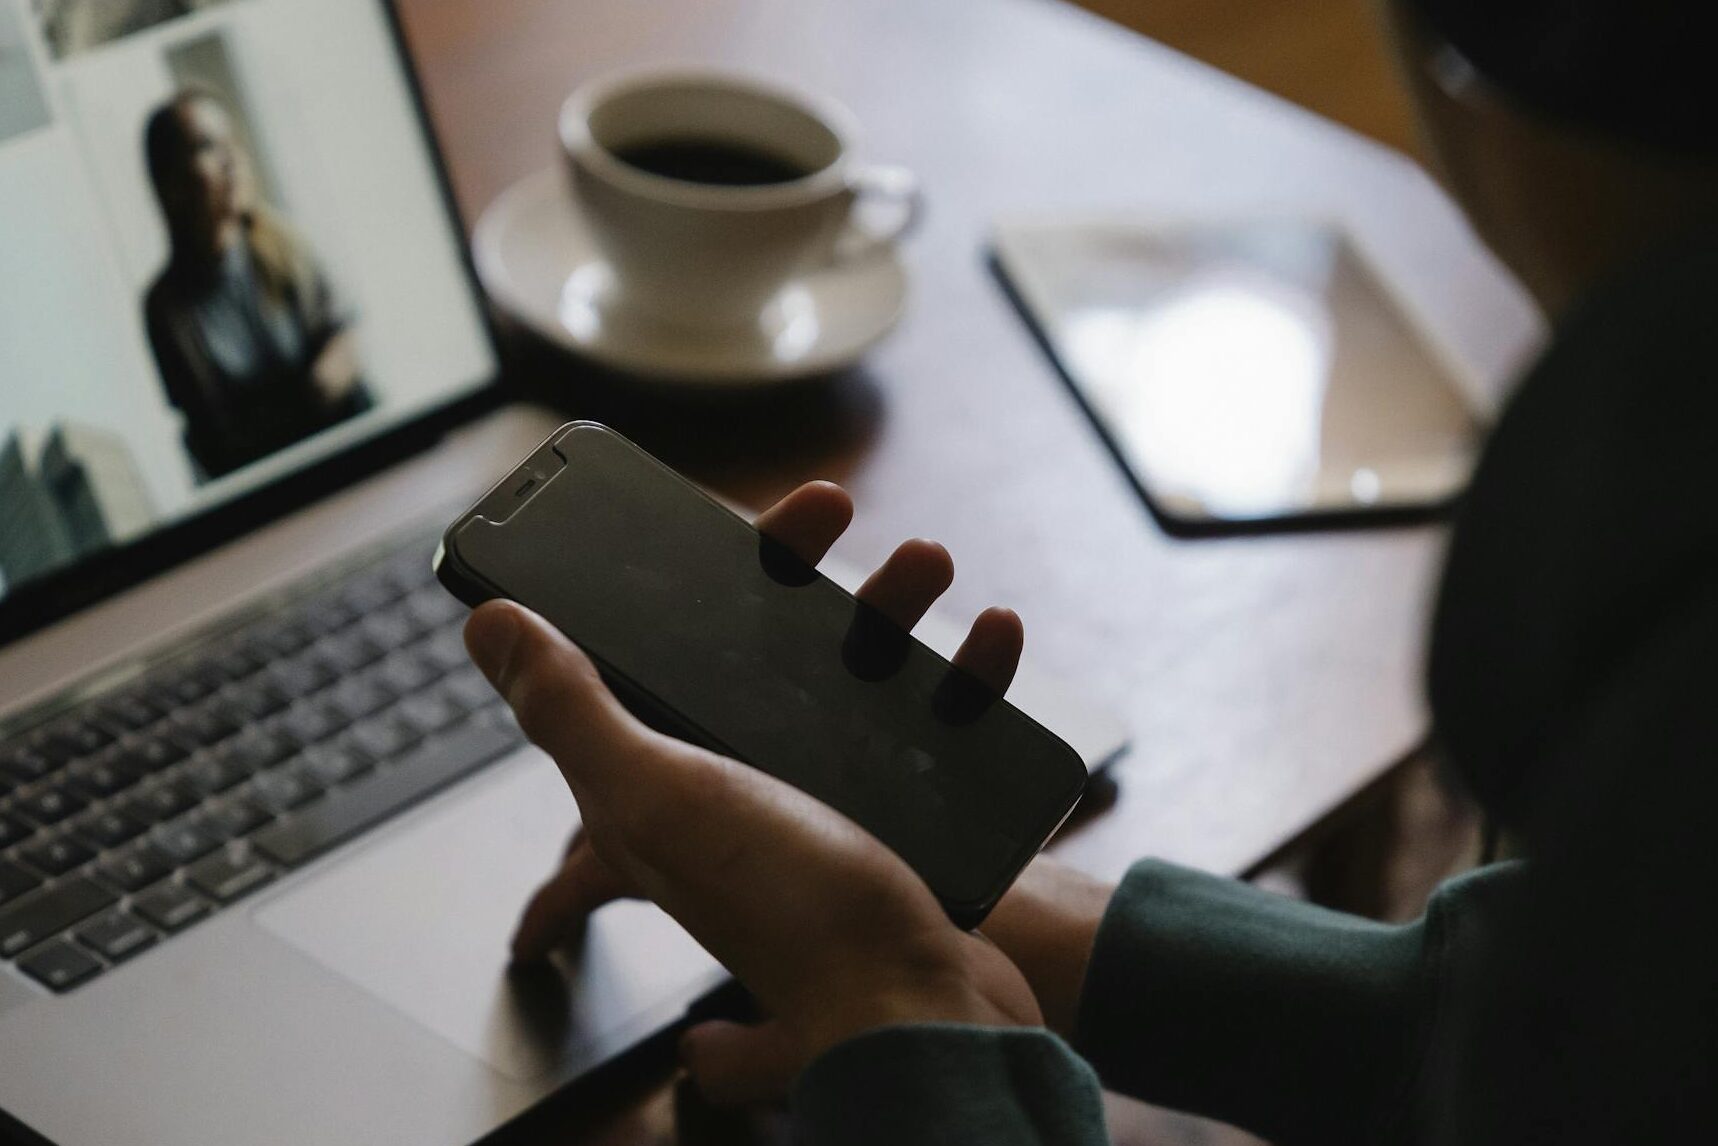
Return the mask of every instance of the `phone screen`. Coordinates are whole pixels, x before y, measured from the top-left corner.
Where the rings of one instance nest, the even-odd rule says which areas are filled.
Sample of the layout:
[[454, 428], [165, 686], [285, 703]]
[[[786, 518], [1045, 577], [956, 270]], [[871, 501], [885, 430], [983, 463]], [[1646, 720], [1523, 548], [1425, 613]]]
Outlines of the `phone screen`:
[[1085, 766], [1069, 746], [780, 547], [625, 439], [598, 425], [567, 426], [449, 530], [444, 548], [489, 595], [503, 595], [534, 609], [579, 643], [609, 674], [647, 694], [700, 734], [698, 738], [815, 796], [871, 831], [912, 865], [952, 911], [987, 909], [1065, 817], [1086, 780]]

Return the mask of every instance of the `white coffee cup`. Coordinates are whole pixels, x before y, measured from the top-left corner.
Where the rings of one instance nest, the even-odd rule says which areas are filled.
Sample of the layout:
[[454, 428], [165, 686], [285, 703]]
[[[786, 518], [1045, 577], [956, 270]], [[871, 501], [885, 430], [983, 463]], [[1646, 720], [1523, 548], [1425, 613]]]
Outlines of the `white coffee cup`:
[[[621, 304], [680, 328], [717, 329], [756, 323], [768, 302], [798, 273], [820, 265], [872, 256], [911, 227], [919, 208], [917, 182], [902, 168], [861, 168], [851, 156], [851, 118], [834, 103], [748, 76], [720, 71], [677, 68], [630, 71], [589, 82], [576, 90], [564, 104], [558, 125], [575, 192], [590, 233], [612, 270]], [[620, 157], [639, 148], [676, 143], [736, 147], [786, 163], [792, 178], [740, 185], [678, 177], [643, 169]], [[887, 215], [876, 228], [859, 226], [856, 204], [873, 197], [887, 203], [864, 216]]]

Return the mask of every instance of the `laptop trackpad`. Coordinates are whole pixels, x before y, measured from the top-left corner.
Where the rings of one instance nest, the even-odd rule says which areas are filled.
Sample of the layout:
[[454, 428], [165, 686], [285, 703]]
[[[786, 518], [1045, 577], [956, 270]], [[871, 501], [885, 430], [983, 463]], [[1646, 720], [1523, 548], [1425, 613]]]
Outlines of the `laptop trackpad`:
[[506, 975], [508, 939], [528, 896], [554, 868], [577, 817], [575, 805], [553, 765], [533, 749], [493, 768], [461, 789], [459, 797], [413, 813], [321, 874], [260, 906], [255, 917], [265, 928], [506, 1075], [521, 1081], [582, 1071], [675, 1020], [691, 997], [721, 980], [718, 967], [678, 926], [651, 905], [614, 904], [597, 915], [571, 974]]

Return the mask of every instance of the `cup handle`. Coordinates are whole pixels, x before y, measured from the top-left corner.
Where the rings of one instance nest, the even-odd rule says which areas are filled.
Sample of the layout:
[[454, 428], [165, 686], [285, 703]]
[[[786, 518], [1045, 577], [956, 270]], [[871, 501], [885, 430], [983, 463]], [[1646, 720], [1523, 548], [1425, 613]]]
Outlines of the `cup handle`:
[[[847, 262], [860, 260], [896, 243], [917, 227], [923, 210], [923, 197], [918, 177], [907, 168], [896, 166], [876, 166], [862, 168], [849, 177], [849, 188], [852, 199], [848, 225], [836, 244], [833, 262]], [[881, 225], [866, 227], [857, 220], [868, 201], [883, 204], [884, 218]]]

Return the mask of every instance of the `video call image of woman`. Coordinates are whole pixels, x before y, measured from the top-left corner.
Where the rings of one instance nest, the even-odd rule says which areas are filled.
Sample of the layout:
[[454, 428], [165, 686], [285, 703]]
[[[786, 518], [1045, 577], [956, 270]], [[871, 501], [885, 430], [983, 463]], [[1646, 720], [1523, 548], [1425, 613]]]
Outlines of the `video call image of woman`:
[[147, 331], [167, 398], [182, 416], [184, 442], [201, 482], [219, 477], [371, 408], [374, 400], [363, 380], [350, 323], [339, 313], [329, 282], [309, 248], [256, 193], [253, 166], [234, 130], [233, 116], [220, 98], [206, 91], [186, 89], [151, 114], [144, 133], [147, 168], [169, 235], [169, 258], [144, 300]]

